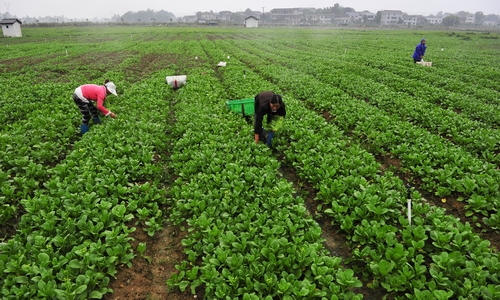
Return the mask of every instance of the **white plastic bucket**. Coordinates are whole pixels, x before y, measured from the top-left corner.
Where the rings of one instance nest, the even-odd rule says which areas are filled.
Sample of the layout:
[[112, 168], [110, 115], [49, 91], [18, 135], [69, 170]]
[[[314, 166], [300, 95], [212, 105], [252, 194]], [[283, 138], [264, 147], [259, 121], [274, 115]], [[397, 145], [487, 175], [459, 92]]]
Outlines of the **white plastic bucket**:
[[184, 85], [186, 84], [187, 75], [179, 75], [177, 76], [167, 76], [166, 78], [166, 82], [175, 89], [179, 88]]
[[432, 66], [432, 62], [417, 62], [417, 64], [422, 64], [420, 65], [431, 67]]

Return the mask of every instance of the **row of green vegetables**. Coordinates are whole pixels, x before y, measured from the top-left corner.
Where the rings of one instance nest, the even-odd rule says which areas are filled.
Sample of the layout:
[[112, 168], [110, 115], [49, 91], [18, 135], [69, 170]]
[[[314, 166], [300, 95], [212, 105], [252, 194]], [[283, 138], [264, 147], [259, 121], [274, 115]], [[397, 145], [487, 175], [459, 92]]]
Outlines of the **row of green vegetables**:
[[[498, 79], [500, 75], [497, 65], [498, 59], [494, 54], [498, 48], [498, 43], [494, 40], [481, 42], [479, 46], [467, 44], [457, 40], [443, 32], [401, 31], [336, 31], [291, 30], [279, 33], [278, 39], [271, 34], [252, 37], [254, 39], [265, 39], [267, 44], [273, 41], [279, 42], [279, 49], [288, 49], [293, 48], [307, 51], [304, 55], [310, 56], [319, 53], [328, 53], [330, 58], [338, 58], [337, 67], [343, 63], [350, 64], [349, 72], [354, 71], [362, 75], [364, 70], [375, 68], [382, 72], [389, 72], [421, 83], [421, 88], [425, 89], [430, 86], [435, 86], [446, 91], [489, 103], [498, 103], [498, 92], [500, 88]], [[433, 60], [437, 68], [416, 68], [411, 57], [415, 46], [423, 35], [428, 38], [427, 56], [429, 60]], [[469, 56], [467, 61], [459, 60], [458, 56], [463, 54]]]
[[[402, 67], [395, 63], [386, 63], [388, 64], [376, 66], [380, 71], [379, 75], [386, 75], [381, 73], [386, 73], [393, 74], [401, 78], [405, 79], [405, 83], [415, 82], [419, 84], [419, 90], [417, 90], [434, 102], [440, 101], [450, 106], [456, 102], [459, 106], [463, 106], [467, 108], [465, 100], [473, 101], [482, 104], [491, 104], [500, 105], [500, 92], [493, 88], [486, 88], [476, 81], [478, 78], [470, 75], [471, 79], [468, 83], [456, 78], [461, 75], [455, 68], [444, 68], [440, 66], [436, 68], [422, 68], [415, 70], [415, 65], [405, 66]], [[488, 79], [498, 78], [498, 71], [495, 73], [482, 75]], [[446, 93], [439, 93], [442, 89]], [[491, 70], [494, 66], [490, 66]]]
[[[16, 59], [25, 59], [28, 61], [34, 60], [38, 62], [53, 59], [57, 57], [66, 56], [70, 58], [75, 55], [97, 53], [106, 48], [117, 50], [122, 49], [143, 40], [143, 34], [149, 33], [155, 28], [119, 27], [59, 27], [57, 28], [23, 28], [23, 37], [20, 39], [10, 39], [4, 43], [0, 49], [0, 70], [5, 67], [9, 69], [8, 63], [16, 63]], [[103, 61], [101, 60], [96, 60], [92, 62], [97, 66]]]
[[[4, 224], [16, 214], [20, 200], [33, 195], [48, 178], [46, 169], [65, 156], [77, 138], [77, 126], [81, 117], [72, 113], [79, 113], [69, 95], [65, 97], [67, 85], [44, 84], [34, 85], [27, 77], [24, 84], [15, 85], [20, 77], [15, 77], [10, 80], [2, 79], [3, 92], [5, 97], [1, 97], [5, 102], [2, 109], [5, 113], [0, 132], [0, 217], [0, 224]], [[12, 86], [17, 86], [17, 91]]]
[[[180, 271], [167, 281], [170, 288], [177, 287], [183, 291], [189, 286], [194, 294], [201, 286], [207, 299], [361, 299], [361, 295], [354, 294], [351, 289], [362, 285], [352, 270], [340, 268], [341, 258], [331, 257], [321, 243], [321, 229], [308, 213], [301, 197], [295, 197], [291, 184], [279, 176], [280, 164], [264, 144], [255, 145], [251, 128], [244, 119], [225, 108], [225, 90], [212, 66], [208, 64], [201, 68], [193, 69], [187, 85], [176, 92], [175, 99], [176, 122], [173, 131], [176, 141], [172, 150], [171, 166], [178, 177], [169, 191], [175, 205], [170, 218], [176, 225], [187, 221], [189, 234], [182, 242], [188, 259], [175, 267]], [[198, 42], [190, 48], [189, 53], [199, 53], [200, 58], [213, 63], [216, 59], [216, 50], [210, 47], [201, 48]]]
[[[223, 69], [217, 74], [204, 69], [192, 69], [194, 82], [178, 92], [178, 97], [181, 123], [175, 129], [180, 141], [172, 161], [180, 177], [172, 189], [180, 209], [172, 217], [180, 221], [188, 215], [193, 234], [184, 241], [189, 260], [178, 267], [182, 272], [169, 282], [180, 287], [205, 285], [210, 295], [221, 296], [228, 292], [235, 297], [258, 298], [268, 294], [269, 286], [274, 284], [273, 294], [293, 297], [323, 297], [340, 294], [339, 298], [358, 297], [349, 288], [360, 284], [349, 269], [339, 269], [340, 259], [326, 256], [319, 239], [320, 229], [307, 215], [300, 199], [293, 198], [290, 186], [277, 178], [277, 162], [269, 163], [269, 156], [259, 156], [263, 150], [271, 153], [262, 145], [254, 146], [251, 128], [234, 116], [213, 111], [213, 106], [223, 108], [226, 93], [212, 78], [222, 76], [225, 82], [234, 76], [225, 75], [231, 68]], [[167, 99], [171, 97], [164, 85], [165, 70], [134, 86], [124, 84], [122, 72], [110, 72], [106, 75], [123, 84], [125, 93], [119, 100], [110, 99], [108, 107], [119, 113], [119, 120], [105, 120], [104, 126], [91, 128], [92, 135], [86, 135], [58, 165], [45, 171], [51, 178], [38, 185], [28, 197], [19, 194], [26, 214], [21, 221], [18, 234], [0, 247], [0, 268], [5, 277], [0, 280], [2, 295], [6, 298], [100, 298], [106, 291], [110, 276], [114, 276], [117, 264], [128, 264], [133, 256], [129, 243], [129, 233], [135, 229], [124, 225], [133, 219], [144, 222], [150, 235], [160, 228], [163, 217], [158, 205], [164, 201], [161, 184], [165, 177], [161, 167], [152, 163], [152, 155], [168, 147], [166, 136], [169, 106]], [[185, 43], [179, 42], [177, 52], [212, 60], [212, 64], [225, 59], [227, 53], [217, 52], [211, 43], [203, 50], [194, 42]], [[252, 95], [264, 87], [274, 88], [267, 81], [247, 80], [244, 90]], [[144, 48], [154, 52], [167, 45], [149, 43], [138, 45], [127, 44], [128, 49]], [[3, 183], [18, 185], [12, 178], [14, 173], [2, 172]], [[242, 262], [251, 264], [252, 279], [247, 280], [248, 274], [241, 273]], [[310, 131], [301, 131], [294, 134], [300, 140], [309, 140]], [[376, 166], [367, 163], [362, 172], [367, 178]], [[420, 295], [449, 293], [430, 289], [414, 293]], [[372, 268], [386, 270], [390, 263], [380, 261]], [[238, 82], [230, 83], [234, 97], [239, 97]], [[487, 298], [496, 287], [489, 286], [480, 290]], [[207, 128], [214, 138], [207, 141], [206, 131], [199, 133], [200, 128]], [[488, 252], [485, 242], [473, 254]], [[130, 59], [120, 65], [124, 70], [128, 63], [135, 64], [137, 59]], [[445, 247], [447, 237], [437, 235], [432, 240], [440, 239]], [[44, 141], [43, 132], [38, 130], [34, 137]], [[55, 95], [55, 101], [63, 103], [67, 97]], [[192, 103], [200, 103], [200, 109], [201, 113], [194, 111]], [[250, 150], [241, 150], [241, 143], [249, 143]], [[476, 279], [482, 282], [485, 266]], [[231, 52], [230, 65], [239, 52]], [[364, 166], [363, 160], [355, 160], [355, 166]], [[71, 130], [62, 125], [63, 130], [54, 128], [51, 132]], [[205, 261], [193, 268], [188, 262], [198, 262]], [[241, 78], [243, 69], [238, 69], [235, 75]], [[184, 155], [184, 145], [193, 152]], [[269, 78], [277, 78], [282, 75], [270, 73]], [[285, 266], [275, 262], [286, 258]], [[369, 160], [369, 155], [353, 152]], [[72, 123], [80, 122], [75, 109], [75, 119]], [[14, 129], [24, 122], [19, 118]], [[2, 138], [12, 139], [6, 131]], [[255, 73], [247, 73], [247, 78], [255, 77]], [[254, 186], [246, 187], [247, 182], [254, 182]], [[57, 119], [68, 117], [57, 113]], [[325, 194], [331, 185], [324, 185]], [[215, 206], [208, 206], [213, 197]], [[273, 219], [281, 220], [276, 227]], [[210, 57], [199, 54], [206, 51]], [[205, 117], [199, 123], [200, 113]], [[324, 173], [327, 177], [336, 171]], [[238, 162], [230, 166], [229, 160]], [[230, 119], [229, 125], [221, 122]], [[332, 147], [322, 146], [323, 151]], [[240, 137], [231, 143], [235, 135]], [[238, 201], [238, 208], [232, 207]], [[121, 41], [129, 40], [122, 36]]]
[[[33, 195], [36, 190], [40, 188], [48, 176], [46, 168], [64, 157], [77, 137], [76, 132], [78, 117], [78, 111], [72, 102], [70, 88], [65, 84], [54, 84], [50, 82], [38, 83], [39, 77], [44, 77], [44, 72], [35, 71], [38, 65], [27, 65], [20, 70], [15, 70], [7, 76], [3, 76], [0, 80], [1, 91], [0, 104], [3, 113], [0, 119], [1, 128], [0, 133], [0, 166], [0, 188], [2, 192], [0, 199], [0, 223], [8, 222], [18, 211], [19, 200]], [[18, 49], [10, 49], [11, 53], [23, 52]], [[36, 51], [42, 51], [36, 47], [30, 47]]]
[[[365, 63], [383, 70], [389, 70], [403, 77], [413, 79], [428, 85], [438, 86], [450, 92], [471, 96], [482, 101], [498, 103], [498, 92], [500, 88], [498, 81], [500, 74], [498, 67], [498, 58], [495, 54], [498, 50], [498, 39], [480, 39], [473, 42], [464, 42], [453, 37], [448, 37], [446, 32], [404, 31], [367, 30], [363, 31], [318, 31], [304, 30], [300, 31], [290, 30], [275, 38], [271, 34], [266, 37], [268, 41], [272, 40], [279, 41], [281, 48], [293, 48], [311, 50], [315, 52], [328, 52], [332, 56], [362, 63], [355, 68], [362, 68]], [[417, 68], [422, 71], [416, 70], [411, 56], [415, 47], [422, 37], [427, 37], [426, 61], [433, 61], [434, 68]]]
[[[370, 68], [360, 68], [360, 79], [368, 83], [374, 81], [388, 87], [396, 93], [408, 95], [415, 98], [420, 102], [436, 105], [452, 111], [458, 112], [468, 118], [479, 121], [487, 125], [498, 128], [500, 124], [500, 117], [494, 112], [498, 110], [500, 103], [497, 103], [499, 94], [492, 94], [484, 99], [479, 99], [474, 96], [469, 96], [459, 92], [447, 90], [437, 84], [430, 82], [426, 82], [410, 76], [401, 77], [401, 75], [382, 71], [386, 68], [387, 62], [370, 63]], [[413, 72], [421, 78], [426, 78], [428, 74], [432, 73], [434, 69], [430, 68], [418, 68]], [[346, 69], [352, 68], [353, 63], [345, 63], [344, 66], [340, 65], [341, 70], [336, 72], [339, 73]], [[453, 76], [453, 71], [450, 71], [449, 76]], [[415, 65], [412, 67], [420, 67]]]
[[[484, 214], [483, 223], [492, 228], [499, 228], [500, 216], [497, 209], [500, 175], [496, 165], [484, 162], [461, 148], [406, 121], [400, 120], [364, 102], [350, 97], [342, 91], [323, 81], [327, 81], [326, 77], [321, 81], [301, 70], [308, 68], [296, 60], [292, 69], [277, 65], [259, 65], [255, 68], [262, 72], [267, 72], [272, 69], [281, 76], [272, 78], [283, 87], [295, 91], [297, 97], [315, 105], [319, 110], [328, 110], [334, 117], [332, 122], [347, 132], [352, 132], [367, 144], [371, 152], [381, 156], [389, 153], [394, 157], [401, 160], [401, 166], [415, 177], [423, 180], [421, 188], [443, 197], [449, 196], [453, 192], [458, 192], [465, 196], [459, 200], [466, 200], [468, 209], [472, 212]], [[236, 54], [253, 67], [258, 59], [265, 61], [281, 59], [275, 54], [268, 54], [252, 49]]]
[[[132, 257], [128, 234], [135, 229], [122, 225], [133, 217], [144, 223], [150, 235], [162, 228], [163, 219], [157, 204], [164, 201], [158, 182], [166, 179], [161, 169], [151, 164], [152, 152], [151, 144], [164, 149], [164, 128], [168, 106], [152, 103], [144, 106], [142, 102], [166, 98], [162, 91], [165, 87], [164, 76], [176, 71], [164, 70], [155, 74], [151, 84], [143, 84], [135, 90], [122, 94], [127, 88], [124, 78], [142, 55], [131, 57], [128, 49], [139, 48], [134, 41], [123, 45], [106, 44], [97, 51], [87, 53], [79, 48], [84, 59], [100, 59], [100, 64], [78, 66], [75, 70], [64, 66], [79, 61], [80, 57], [57, 57], [25, 67], [2, 78], [2, 105], [8, 118], [2, 119], [1, 145], [2, 155], [0, 175], [0, 194], [1, 223], [10, 222], [15, 214], [25, 213], [19, 224], [12, 224], [19, 233], [1, 246], [2, 272], [6, 277], [1, 283], [2, 294], [7, 298], [75, 298], [100, 297], [107, 291], [106, 287], [110, 277], [116, 273], [115, 266], [130, 261]], [[100, 81], [109, 78], [118, 84], [120, 98], [109, 97], [105, 105], [118, 114], [118, 119], [109, 121], [103, 117], [104, 126], [91, 126], [91, 134], [85, 136], [85, 141], [77, 142], [80, 138], [78, 131], [81, 115], [71, 99], [71, 91], [80, 84], [91, 82], [97, 65]], [[110, 49], [125, 48], [124, 60], [106, 73], [98, 65], [106, 62], [102, 58]], [[60, 71], [61, 67], [66, 68], [68, 83], [56, 83], [46, 74]], [[113, 125], [121, 133], [110, 139], [105, 135], [104, 127], [108, 128]], [[135, 130], [143, 138], [126, 138], [130, 130]], [[30, 48], [38, 54], [43, 52], [43, 44]], [[166, 49], [164, 45], [150, 43], [151, 47]], [[91, 135], [99, 132], [99, 137], [87, 141]], [[107, 155], [107, 147], [112, 150], [113, 155]], [[108, 237], [110, 244], [101, 245]], [[143, 115], [145, 109], [155, 111]], [[160, 139], [150, 134], [151, 129]], [[132, 109], [123, 109], [124, 103]], [[129, 206], [123, 200], [130, 198]], [[102, 200], [114, 196], [112, 201]], [[154, 71], [158, 66], [151, 66]], [[47, 82], [40, 83], [41, 78]]]
[[[54, 167], [46, 170], [50, 177], [35, 194], [20, 201], [25, 212], [18, 225], [16, 235], [0, 244], [0, 273], [4, 274], [0, 280], [0, 292], [3, 299], [77, 299], [102, 298], [104, 294], [109, 292], [108, 283], [116, 274], [118, 265], [129, 265], [134, 255], [130, 242], [130, 233], [135, 230], [134, 224], [141, 222], [151, 236], [162, 227], [164, 217], [159, 206], [167, 200], [163, 186], [167, 179], [163, 166], [153, 160], [155, 153], [162, 153], [168, 146], [168, 140], [165, 134], [168, 125], [165, 121], [169, 111], [169, 102], [157, 99], [168, 99], [171, 92], [164, 88], [164, 80], [159, 79], [163, 74], [154, 74], [153, 79], [131, 86], [121, 82], [125, 92], [122, 97], [126, 102], [107, 100], [107, 107], [119, 114], [117, 119], [103, 119], [102, 126], [95, 126], [76, 143], [70, 153]], [[107, 74], [120, 82], [120, 74], [111, 72]], [[57, 101], [65, 98], [62, 94]]]
[[[276, 83], [271, 89], [288, 91], [285, 97], [288, 109], [285, 129], [275, 138], [277, 150], [285, 155], [285, 162], [295, 167], [300, 177], [312, 183], [318, 191], [319, 206], [323, 213], [333, 218], [333, 223], [347, 233], [351, 241], [352, 259], [366, 278], [374, 278], [369, 286], [375, 287], [380, 285], [399, 298], [422, 299], [464, 299], [468, 297], [494, 299], [500, 295], [500, 282], [498, 276], [498, 254], [487, 247], [491, 244], [473, 233], [471, 226], [445, 214], [444, 210], [428, 205], [417, 192], [413, 192], [413, 221], [411, 227], [406, 217], [406, 191], [403, 182], [391, 173], [379, 174], [379, 166], [374, 157], [346, 137], [340, 128], [330, 125], [321, 116], [305, 107], [304, 103], [295, 96], [302, 88], [300, 84], [289, 85], [285, 79], [295, 75], [275, 65], [266, 67], [268, 60], [251, 57], [251, 61], [262, 77], [247, 71], [246, 80], [240, 80], [239, 96], [251, 94], [254, 85], [269, 86], [265, 78]], [[230, 86], [235, 85], [231, 80], [248, 67], [244, 64], [232, 60], [231, 67], [224, 70], [224, 81]], [[233, 51], [233, 57], [244, 57], [246, 53]]]
[[[419, 81], [424, 84], [437, 86], [449, 92], [469, 95], [482, 101], [498, 103], [498, 98], [500, 71], [498, 67], [498, 58], [495, 54], [498, 50], [498, 33], [494, 34], [492, 39], [480, 39], [484, 36], [475, 36], [474, 40], [468, 41], [457, 39], [455, 35], [450, 36], [445, 32], [435, 32], [415, 31], [397, 32], [378, 31], [359, 34], [352, 32], [342, 35], [342, 43], [337, 42], [339, 34], [333, 34], [333, 38], [325, 38], [318, 40], [316, 44], [324, 51], [331, 51], [332, 42], [342, 50], [347, 49], [346, 53], [351, 54], [348, 59], [361, 60], [374, 63], [384, 70], [389, 70], [403, 77]], [[427, 37], [426, 61], [432, 61], [435, 68], [422, 68], [422, 72], [415, 70], [415, 66], [411, 58], [414, 48], [420, 41], [421, 37]], [[296, 43], [308, 42], [299, 39]], [[376, 63], [380, 60], [386, 64]]]
[[[398, 56], [398, 52], [390, 52], [378, 49], [375, 54], [365, 48], [370, 47], [373, 37], [364, 35], [362, 39], [353, 43], [363, 43], [362, 47], [358, 47], [353, 51], [350, 47], [346, 53], [335, 53], [335, 48], [341, 48], [345, 39], [338, 43], [338, 35], [331, 34], [336, 41], [335, 43], [323, 36], [317, 40], [315, 36], [304, 38], [286, 40], [290, 47], [285, 55], [288, 64], [293, 64], [298, 59], [311, 64], [303, 65], [302, 70], [316, 76], [323, 73], [329, 74], [328, 81], [333, 78], [335, 84], [341, 84], [346, 91], [360, 97], [366, 98], [376, 90], [375, 98], [384, 100], [384, 109], [390, 108], [394, 101], [398, 101], [398, 108], [404, 104], [404, 111], [403, 116], [411, 117], [413, 122], [420, 122], [434, 132], [447, 135], [454, 138], [455, 142], [485, 156], [491, 157], [498, 148], [495, 137], [499, 134], [490, 127], [497, 123], [497, 106], [478, 103], [469, 97], [464, 97], [464, 93], [453, 92], [433, 86], [433, 80], [430, 84], [426, 84], [427, 75], [432, 74], [435, 69], [429, 68], [416, 68], [413, 64], [409, 65], [391, 62], [391, 58]], [[281, 50], [272, 46], [271, 41], [267, 43], [253, 41], [249, 46], [247, 42], [238, 43], [249, 49], [260, 49], [275, 53]], [[412, 97], [408, 97], [401, 91], [420, 98], [409, 102], [416, 102], [416, 106], [406, 101]], [[432, 105], [438, 101], [446, 102], [445, 109], [441, 109]], [[450, 68], [445, 80], [454, 81], [454, 73]], [[497, 97], [498, 93], [490, 93], [485, 101], [494, 101]], [[396, 76], [390, 72], [384, 72], [387, 68], [396, 69], [402, 72]], [[482, 86], [469, 82], [468, 86], [479, 90]], [[406, 79], [409, 75], [414, 73], [418, 80]], [[461, 115], [457, 118], [453, 110], [460, 110]], [[469, 120], [467, 117], [480, 120], [483, 124]], [[431, 109], [431, 115], [427, 114], [421, 111]], [[379, 80], [383, 85], [374, 83]], [[350, 41], [346, 44], [350, 45], [354, 42]], [[427, 101], [430, 96], [433, 101]], [[380, 52], [385, 55], [382, 59]], [[356, 36], [352, 34], [346, 38]], [[385, 87], [390, 86], [390, 91]]]
[[[0, 189], [2, 193], [0, 197], [0, 224], [7, 222], [19, 213], [19, 200], [33, 195], [37, 190], [43, 187], [44, 182], [51, 176], [45, 170], [52, 167], [65, 157], [67, 153], [72, 150], [74, 142], [79, 139], [79, 124], [81, 124], [81, 115], [71, 96], [74, 89], [81, 84], [89, 83], [102, 84], [104, 80], [103, 73], [104, 69], [100, 68], [98, 63], [91, 65], [83, 64], [74, 69], [65, 66], [76, 61], [96, 60], [115, 46], [103, 47], [104, 52], [92, 52], [70, 57], [54, 57], [33, 65], [27, 65], [22, 69], [0, 79], [1, 92], [0, 103], [3, 113], [0, 119], [2, 126], [0, 130]], [[121, 63], [113, 68], [115, 72], [137, 63], [137, 58], [126, 52]], [[48, 78], [46, 74], [56, 74], [62, 67], [67, 69], [65, 74], [67, 83], [54, 82]], [[113, 96], [109, 96], [107, 102], [112, 101]], [[109, 79], [115, 80], [112, 72]], [[131, 48], [124, 44], [123, 48]], [[119, 94], [123, 88], [119, 86]], [[41, 77], [45, 82], [39, 82]], [[33, 47], [40, 50], [40, 47]]]
[[[467, 108], [460, 107], [470, 112], [469, 117], [465, 114], [458, 114], [453, 111], [453, 107], [445, 109], [426, 100], [422, 93], [424, 89], [421, 82], [408, 80], [392, 74], [386, 74], [376, 68], [364, 68], [359, 71], [362, 76], [357, 74], [356, 64], [352, 62], [346, 62], [337, 58], [332, 58], [326, 53], [318, 53], [310, 54], [296, 50], [289, 50], [290, 54], [297, 58], [292, 62], [283, 59], [279, 62], [291, 67], [297, 67], [297, 60], [302, 62], [301, 70], [325, 82], [338, 87], [351, 96], [368, 102], [402, 120], [414, 123], [427, 129], [432, 133], [448, 138], [456, 144], [473, 153], [478, 154], [480, 158], [494, 164], [500, 163], [498, 153], [500, 149], [500, 133], [499, 129], [493, 129], [500, 120], [497, 112], [499, 107], [491, 105], [484, 105], [485, 109], [481, 109], [478, 104], [468, 99], [459, 100], [466, 104]], [[480, 110], [484, 111], [481, 120], [489, 120], [485, 123], [471, 120]], [[278, 54], [273, 45], [264, 46], [258, 45], [264, 50]], [[449, 95], [445, 91], [434, 88], [437, 92], [432, 94]], [[309, 90], [304, 90], [304, 97], [308, 96]], [[401, 92], [406, 90], [410, 95]], [[456, 93], [456, 98], [462, 97]], [[371, 62], [372, 65], [379, 62]], [[354, 72], [350, 71], [354, 67]]]

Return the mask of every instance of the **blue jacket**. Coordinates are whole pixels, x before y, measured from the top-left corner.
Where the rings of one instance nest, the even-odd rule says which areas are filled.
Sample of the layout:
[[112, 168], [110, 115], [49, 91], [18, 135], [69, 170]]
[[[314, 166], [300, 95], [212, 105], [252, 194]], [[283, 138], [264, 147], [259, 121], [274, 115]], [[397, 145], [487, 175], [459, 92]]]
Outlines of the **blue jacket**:
[[413, 55], [413, 59], [418, 60], [422, 59], [420, 57], [420, 56], [424, 56], [425, 54], [426, 49], [426, 45], [421, 43], [419, 43], [416, 47], [416, 48]]

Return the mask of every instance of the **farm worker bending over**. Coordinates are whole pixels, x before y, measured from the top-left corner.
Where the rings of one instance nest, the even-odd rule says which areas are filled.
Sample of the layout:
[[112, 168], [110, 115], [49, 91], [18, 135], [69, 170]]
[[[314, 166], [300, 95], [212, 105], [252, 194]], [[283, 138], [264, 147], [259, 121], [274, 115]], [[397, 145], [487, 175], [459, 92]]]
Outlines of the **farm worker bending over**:
[[282, 99], [282, 96], [273, 92], [269, 91], [265, 91], [260, 93], [255, 96], [254, 109], [254, 132], [255, 142], [257, 143], [261, 140], [266, 141], [268, 146], [271, 147], [272, 145], [272, 139], [274, 135], [274, 131], [270, 130], [266, 139], [266, 133], [263, 127], [263, 121], [264, 115], [267, 115], [267, 124], [270, 124], [274, 116], [276, 115], [284, 117], [286, 116], [286, 111], [285, 104]]
[[417, 45], [413, 55], [414, 63], [422, 61], [425, 54], [426, 48], [426, 40], [424, 37], [418, 45]]
[[[89, 130], [89, 121], [92, 114], [92, 120], [94, 124], [100, 124], [101, 122], [98, 113], [99, 109], [105, 116], [111, 116], [112, 118], [116, 118], [115, 114], [105, 108], [103, 105], [107, 95], [112, 94], [117, 96], [115, 83], [105, 80], [104, 86], [92, 84], [85, 84], [76, 88], [72, 98], [82, 114], [82, 118], [81, 133], [82, 135]], [[93, 101], [97, 102], [97, 108], [91, 103]]]

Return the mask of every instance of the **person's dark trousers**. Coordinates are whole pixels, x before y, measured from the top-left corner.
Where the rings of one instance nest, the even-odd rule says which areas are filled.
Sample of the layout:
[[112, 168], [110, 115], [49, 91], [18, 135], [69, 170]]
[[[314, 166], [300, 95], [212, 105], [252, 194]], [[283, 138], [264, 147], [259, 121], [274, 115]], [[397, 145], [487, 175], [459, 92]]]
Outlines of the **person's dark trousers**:
[[421, 60], [414, 59], [414, 63], [420, 62]]
[[92, 101], [85, 102], [80, 99], [76, 94], [73, 94], [73, 99], [75, 103], [78, 107], [82, 115], [82, 124], [84, 125], [88, 125], [91, 118], [91, 116], [95, 119], [99, 119], [98, 112], [97, 108], [90, 102]]
[[[262, 128], [261, 132], [259, 134], [259, 141], [267, 142], [267, 134], [264, 128]], [[256, 121], [256, 114], [254, 114], [254, 124]]]

